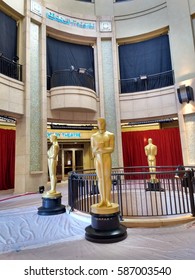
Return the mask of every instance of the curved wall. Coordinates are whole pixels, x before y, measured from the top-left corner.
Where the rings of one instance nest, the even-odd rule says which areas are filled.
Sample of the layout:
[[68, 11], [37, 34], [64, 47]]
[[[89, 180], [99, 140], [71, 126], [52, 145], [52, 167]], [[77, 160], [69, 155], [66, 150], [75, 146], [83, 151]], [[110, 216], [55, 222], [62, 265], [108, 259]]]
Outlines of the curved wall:
[[60, 87], [52, 88], [50, 91], [51, 95], [50, 96], [51, 108], [52, 110], [56, 110], [65, 109], [73, 111], [74, 110], [90, 112], [97, 112], [97, 100], [95, 92], [87, 88], [79, 87], [68, 86], [64, 87]]
[[147, 118], [153, 118], [157, 117], [166, 116], [177, 115], [177, 105], [176, 107], [177, 102], [174, 89], [174, 85], [173, 87], [162, 88], [157, 90], [153, 90], [148, 95], [148, 92], [140, 92], [133, 94], [126, 94], [120, 95], [120, 105], [121, 119], [129, 121], [135, 119], [135, 120]]
[[[97, 94], [100, 98], [99, 109], [99, 113], [104, 115], [109, 107], [104, 104], [105, 100], [105, 89], [102, 85], [104, 82], [103, 69], [102, 51], [101, 47], [106, 44], [101, 43], [105, 41], [108, 45], [112, 40], [113, 51], [112, 55], [115, 86], [114, 90], [115, 94], [116, 114], [119, 123], [128, 120], [159, 117], [163, 116], [174, 115], [179, 117], [182, 145], [184, 153], [184, 161], [186, 165], [189, 157], [188, 148], [190, 146], [185, 137], [186, 129], [184, 115], [195, 114], [195, 107], [192, 101], [190, 105], [190, 110], [188, 104], [179, 104], [177, 96], [177, 88], [182, 84], [191, 85], [194, 89], [195, 71], [195, 65], [191, 61], [195, 61], [194, 42], [194, 37], [192, 27], [191, 16], [195, 11], [195, 0], [188, 0], [179, 1], [174, 0], [153, 0], [149, 1], [141, 0], [113, 3], [113, 0], [107, 0], [105, 5], [105, 0], [96, 0], [95, 3], [82, 3], [78, 1], [68, 1], [64, 2], [56, 1], [54, 6], [51, 1], [45, 1], [45, 7], [70, 16], [88, 20], [93, 22], [97, 25], [94, 30], [79, 30], [75, 28], [64, 26], [60, 24], [46, 20], [47, 30], [51, 34], [63, 39], [77, 42], [81, 42], [94, 45], [96, 56], [96, 80], [98, 81]], [[147, 39], [168, 32], [169, 34], [172, 62], [175, 75], [175, 87], [144, 93], [144, 92], [133, 94], [120, 95], [119, 92], [117, 80], [119, 80], [119, 69], [117, 48], [117, 44], [122, 44], [128, 42], [133, 42]], [[101, 30], [100, 27], [101, 22], [109, 23], [111, 30]], [[54, 111], [49, 114], [54, 116]]]
[[[24, 86], [20, 85], [17, 94], [21, 109], [17, 108], [20, 116], [17, 121], [16, 176], [16, 192], [36, 190], [37, 186], [46, 182], [47, 174], [47, 165], [42, 163], [40, 170], [30, 171], [31, 163], [30, 159], [32, 143], [37, 143], [38, 137], [41, 149], [40, 159], [43, 163], [47, 162], [47, 139], [45, 133], [47, 129], [47, 121], [70, 123], [94, 123], [98, 116], [108, 116], [109, 123], [108, 130], [115, 131], [118, 150], [119, 166], [122, 166], [121, 123], [129, 120], [157, 118], [171, 114], [178, 116], [184, 161], [184, 165], [195, 164], [195, 156], [193, 148], [195, 139], [195, 133], [189, 133], [190, 129], [194, 128], [195, 108], [195, 102], [180, 104], [177, 97], [177, 89], [181, 84], [190, 85], [195, 89], [195, 69], [194, 32], [192, 28], [191, 15], [195, 13], [195, 0], [152, 0], [148, 1], [140, 0], [115, 3], [111, 0], [101, 0], [97, 0], [93, 3], [87, 3], [74, 0], [61, 1], [39, 0], [21, 0], [15, 1], [5, 0], [0, 2], [0, 8], [5, 3], [3, 9], [17, 18], [19, 25], [19, 63], [24, 65]], [[88, 105], [85, 104], [86, 96], [79, 102], [84, 104], [83, 110], [70, 106], [66, 107], [65, 98], [62, 104], [63, 108], [51, 101], [50, 93], [46, 89], [46, 38], [48, 34], [60, 40], [93, 45], [94, 47], [96, 84], [98, 98], [88, 98]], [[164, 32], [169, 32], [172, 63], [175, 76], [175, 86], [160, 90], [120, 95], [118, 83], [119, 79], [118, 44], [146, 39]], [[40, 94], [40, 111], [41, 123], [33, 121], [31, 106], [32, 90], [35, 84], [39, 84], [37, 95]], [[33, 47], [31, 40], [32, 34], [32, 25], [36, 30], [34, 39], [37, 46], [37, 61], [39, 65], [40, 72], [37, 80], [32, 78], [32, 60], [30, 61], [31, 54]], [[38, 136], [34, 138], [30, 131], [32, 125], [38, 128]], [[36, 3], [42, 12], [37, 14], [32, 8], [31, 3]], [[10, 106], [8, 114], [13, 114], [15, 109]], [[47, 16], [48, 11], [54, 12], [56, 16]], [[11, 94], [15, 97], [14, 92], [10, 87]], [[66, 17], [65, 22], [60, 18]], [[5, 96], [1, 96], [2, 101]]]
[[24, 13], [25, 1], [23, 0], [19, 0], [15, 1], [11, 0], [3, 0], [0, 2], [3, 2], [17, 12], [23, 15], [24, 15]]
[[124, 10], [119, 9], [120, 5], [115, 5], [115, 13], [114, 17], [116, 28], [116, 39], [123, 39], [127, 37], [130, 37], [142, 35], [164, 28], [168, 26], [168, 18], [166, 2], [161, 0], [157, 1], [145, 1], [140, 0], [136, 1], [131, 1], [128, 6], [124, 5]]
[[4, 75], [0, 74], [0, 110], [2, 115], [4, 111], [4, 115], [9, 115], [15, 117], [21, 117], [24, 113], [24, 84], [21, 82], [10, 78]]
[[53, 10], [56, 11], [67, 14], [77, 17], [81, 17], [83, 19], [89, 16], [94, 16], [95, 14], [95, 7], [94, 3], [88, 3], [80, 1], [70, 0], [64, 0], [66, 1], [58, 0], [54, 0], [56, 1], [50, 0], [44, 0], [44, 5]]

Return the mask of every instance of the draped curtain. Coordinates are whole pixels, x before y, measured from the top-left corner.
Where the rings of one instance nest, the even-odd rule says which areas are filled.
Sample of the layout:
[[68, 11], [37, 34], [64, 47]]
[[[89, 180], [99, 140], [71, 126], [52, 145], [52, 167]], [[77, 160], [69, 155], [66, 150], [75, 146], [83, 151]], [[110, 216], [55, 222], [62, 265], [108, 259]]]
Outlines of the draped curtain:
[[94, 57], [93, 48], [90, 46], [75, 44], [61, 41], [48, 37], [47, 38], [47, 75], [52, 76], [52, 74], [56, 71], [68, 69], [71, 69], [71, 66], [74, 66], [75, 69], [82, 68], [83, 68], [87, 69], [90, 74], [90, 75], [94, 76]]
[[122, 139], [123, 153], [124, 165], [125, 167], [134, 166], [148, 166], [147, 159], [145, 153], [144, 148], [148, 143], [148, 138], [152, 138], [154, 144], [156, 145], [158, 150], [156, 158], [156, 166], [172, 166], [183, 165], [182, 152], [180, 139], [179, 128], [167, 128], [169, 129], [153, 130], [144, 131], [128, 132], [122, 132]]
[[1, 11], [0, 12], [0, 52], [2, 52], [4, 56], [10, 59], [11, 60], [16, 56], [17, 52], [17, 25], [15, 20], [9, 16], [8, 16]]
[[0, 129], [0, 190], [5, 190], [9, 189], [14, 188], [14, 184], [15, 166], [15, 130], [12, 130]]
[[[168, 35], [161, 35], [161, 36], [148, 40], [136, 43], [127, 44], [119, 46], [119, 53], [120, 75], [120, 79], [124, 81], [122, 84], [121, 93], [131, 92], [129, 86], [128, 82], [125, 83], [125, 79], [135, 79], [135, 85], [141, 82], [139, 79], [140, 76], [148, 76], [157, 74], [161, 73], [165, 73], [172, 70], [172, 67], [170, 51], [169, 39]], [[162, 87], [167, 86], [173, 83], [172, 78], [166, 75], [164, 75], [157, 78], [147, 78], [147, 89], [153, 89]], [[140, 90], [145, 90], [145, 80], [143, 84], [139, 84]]]

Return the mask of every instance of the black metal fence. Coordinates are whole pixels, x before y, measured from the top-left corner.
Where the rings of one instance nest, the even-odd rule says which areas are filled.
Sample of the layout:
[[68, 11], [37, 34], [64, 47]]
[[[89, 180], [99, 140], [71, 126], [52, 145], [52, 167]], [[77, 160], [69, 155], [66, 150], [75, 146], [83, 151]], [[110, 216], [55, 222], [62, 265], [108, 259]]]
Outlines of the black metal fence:
[[0, 55], [0, 73], [1, 73], [7, 76], [17, 80], [22, 81], [22, 65], [18, 64], [17, 61], [11, 60], [7, 58], [2, 55]]
[[[120, 168], [112, 170], [112, 182], [111, 201], [119, 204], [120, 212], [121, 217], [128, 218], [128, 217], [153, 216], [160, 216], [177, 215], [190, 213], [195, 217], [195, 192], [194, 169], [191, 167], [185, 167], [182, 169], [175, 167], [156, 167], [157, 172], [150, 173], [147, 167], [143, 167]], [[68, 183], [69, 193], [68, 202], [72, 209], [72, 210], [76, 209], [83, 212], [90, 213], [90, 207], [91, 205], [99, 202], [98, 180], [94, 170], [88, 170], [80, 172], [73, 172], [69, 173]], [[151, 188], [150, 179], [151, 174], [156, 174], [156, 178], [158, 182], [155, 187]]]
[[73, 70], [67, 69], [54, 72], [51, 77], [49, 76], [47, 76], [47, 89], [50, 90], [50, 88], [62, 86], [76, 86], [85, 87], [90, 89], [95, 90], [95, 88], [94, 77], [87, 72], [87, 70], [79, 68], [78, 70]]
[[120, 93], [131, 93], [135, 92], [151, 90], [164, 87], [170, 86], [174, 84], [174, 75], [173, 77], [174, 72], [171, 70], [172, 71], [168, 71], [152, 75], [142, 75], [139, 77], [132, 78], [126, 79], [122, 79], [118, 82], [120, 82]]

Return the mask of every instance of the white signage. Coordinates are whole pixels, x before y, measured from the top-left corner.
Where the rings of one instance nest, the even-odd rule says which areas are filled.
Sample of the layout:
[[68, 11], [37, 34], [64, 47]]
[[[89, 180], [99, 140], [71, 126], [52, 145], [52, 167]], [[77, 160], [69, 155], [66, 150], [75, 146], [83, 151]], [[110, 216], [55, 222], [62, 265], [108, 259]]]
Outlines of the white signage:
[[42, 16], [42, 6], [38, 3], [32, 0], [31, 1], [31, 12], [32, 12], [40, 16]]

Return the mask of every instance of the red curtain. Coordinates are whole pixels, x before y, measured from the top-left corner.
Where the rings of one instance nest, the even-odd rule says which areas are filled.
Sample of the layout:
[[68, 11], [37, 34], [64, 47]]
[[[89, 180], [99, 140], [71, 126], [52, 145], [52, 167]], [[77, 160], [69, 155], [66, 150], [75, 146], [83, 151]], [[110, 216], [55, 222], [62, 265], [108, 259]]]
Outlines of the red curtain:
[[128, 167], [133, 166], [148, 166], [147, 159], [145, 153], [144, 148], [148, 143], [148, 138], [152, 138], [153, 142], [157, 147], [158, 150], [156, 158], [156, 166], [172, 166], [183, 165], [182, 152], [180, 139], [179, 128], [167, 128], [169, 129], [154, 130], [127, 132], [122, 132], [122, 140], [123, 152], [124, 166]]
[[0, 129], [0, 190], [5, 190], [9, 189], [14, 188], [14, 184], [15, 166], [15, 136], [16, 138], [15, 130]]

